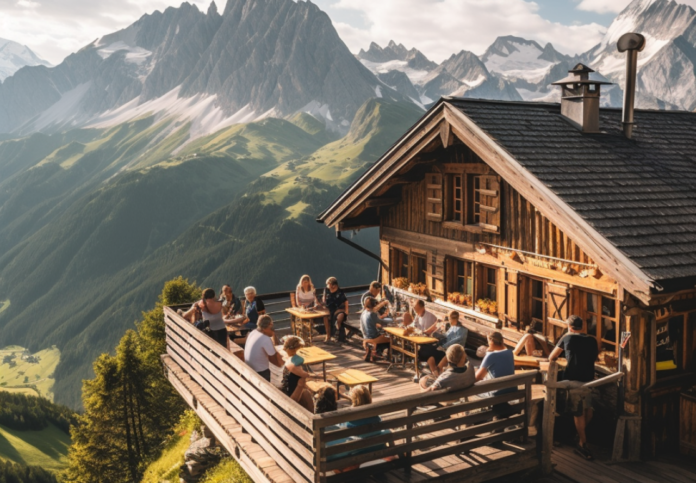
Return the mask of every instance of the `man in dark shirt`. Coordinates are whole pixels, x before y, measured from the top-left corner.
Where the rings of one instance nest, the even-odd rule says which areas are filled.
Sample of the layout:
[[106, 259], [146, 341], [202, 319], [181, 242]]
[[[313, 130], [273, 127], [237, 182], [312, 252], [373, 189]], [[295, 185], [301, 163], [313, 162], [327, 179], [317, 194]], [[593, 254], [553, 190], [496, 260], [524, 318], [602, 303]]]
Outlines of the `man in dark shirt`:
[[390, 316], [388, 308], [387, 303], [384, 299], [380, 299], [380, 295], [382, 290], [382, 284], [377, 281], [372, 281], [369, 287], [369, 290], [362, 295], [361, 300], [361, 304], [364, 309], [365, 303], [368, 298], [374, 298], [384, 305], [377, 311], [380, 318], [384, 324], [390, 324], [394, 321]]
[[329, 311], [331, 324], [335, 327], [338, 332], [337, 338], [339, 342], [346, 342], [346, 334], [343, 325], [347, 318], [349, 305], [347, 297], [339, 287], [336, 277], [329, 277], [326, 282], [326, 287], [323, 298], [323, 303]]
[[598, 346], [595, 338], [584, 333], [584, 321], [576, 315], [571, 315], [567, 320], [569, 332], [561, 338], [549, 357], [549, 361], [556, 361], [564, 352], [567, 363], [564, 379], [572, 381], [569, 393], [569, 404], [574, 416], [575, 425], [579, 436], [579, 444], [575, 452], [587, 459], [592, 459], [592, 455], [587, 447], [586, 434], [586, 427], [590, 422], [593, 415], [591, 393], [592, 392], [580, 387], [586, 383], [594, 380], [595, 374], [594, 364], [598, 356]]

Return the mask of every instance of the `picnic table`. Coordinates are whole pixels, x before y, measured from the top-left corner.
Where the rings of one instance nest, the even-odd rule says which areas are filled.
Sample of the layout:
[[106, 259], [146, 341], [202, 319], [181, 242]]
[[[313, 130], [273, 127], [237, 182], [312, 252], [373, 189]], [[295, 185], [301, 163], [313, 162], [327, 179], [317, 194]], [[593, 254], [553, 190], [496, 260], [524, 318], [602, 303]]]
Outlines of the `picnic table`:
[[[298, 350], [297, 354], [304, 359], [304, 365], [309, 367], [310, 365], [322, 364], [323, 378], [325, 382], [327, 377], [326, 372], [326, 362], [337, 358], [338, 357], [316, 346], [309, 346]], [[287, 358], [287, 354], [284, 350], [282, 345], [280, 345], [275, 348], [281, 355], [285, 361]]]
[[302, 338], [308, 346], [313, 345], [313, 332], [316, 321], [330, 315], [329, 311], [325, 309], [307, 309], [295, 307], [284, 309], [291, 315], [291, 333], [296, 336]]
[[329, 374], [336, 378], [336, 388], [337, 398], [341, 397], [339, 389], [341, 384], [345, 385], [349, 389], [357, 385], [367, 385], [369, 389], [370, 394], [372, 394], [372, 384], [379, 381], [378, 379], [362, 371], [353, 369], [341, 369], [339, 370], [333, 371]]
[[405, 328], [399, 327], [385, 327], [384, 331], [390, 335], [389, 359], [391, 363], [395, 351], [401, 353], [404, 358], [404, 366], [406, 357], [411, 357], [414, 361], [414, 367], [417, 377], [420, 377], [420, 373], [418, 355], [419, 348], [421, 345], [437, 343], [438, 339], [428, 336], [412, 335], [404, 336]]

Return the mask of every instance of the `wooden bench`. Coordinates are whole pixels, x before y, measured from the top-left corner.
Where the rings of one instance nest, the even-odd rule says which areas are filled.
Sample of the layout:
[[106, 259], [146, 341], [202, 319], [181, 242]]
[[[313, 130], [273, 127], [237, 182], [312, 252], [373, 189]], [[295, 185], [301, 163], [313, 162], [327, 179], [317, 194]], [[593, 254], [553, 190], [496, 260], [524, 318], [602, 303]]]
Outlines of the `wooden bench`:
[[336, 386], [337, 398], [341, 398], [339, 389], [341, 384], [345, 385], [349, 390], [353, 387], [359, 385], [367, 385], [371, 394], [372, 394], [372, 384], [379, 381], [378, 379], [359, 370], [351, 369], [342, 369], [340, 370], [330, 372], [331, 375], [336, 378]]

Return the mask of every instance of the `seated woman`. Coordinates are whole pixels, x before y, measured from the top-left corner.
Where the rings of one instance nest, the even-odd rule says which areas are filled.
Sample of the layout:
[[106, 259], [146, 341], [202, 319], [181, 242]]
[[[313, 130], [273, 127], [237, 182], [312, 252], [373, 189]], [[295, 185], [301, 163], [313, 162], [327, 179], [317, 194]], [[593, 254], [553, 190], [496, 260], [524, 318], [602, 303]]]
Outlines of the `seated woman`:
[[[364, 302], [364, 308], [361, 317], [361, 328], [363, 336], [363, 345], [365, 352], [364, 360], [368, 362], [379, 357], [378, 353], [380, 349], [380, 345], [389, 344], [390, 340], [388, 337], [381, 333], [381, 320], [378, 313], [381, 303], [377, 303], [376, 299], [372, 297], [367, 297]], [[374, 347], [374, 350], [370, 347]]]
[[311, 395], [305, 386], [309, 378], [315, 378], [318, 376], [312, 376], [303, 369], [304, 359], [296, 353], [304, 346], [303, 340], [296, 336], [286, 336], [284, 340], [283, 348], [286, 353], [288, 358], [283, 368], [282, 391], [292, 399], [309, 411], [314, 413], [314, 405]]
[[209, 336], [226, 348], [228, 339], [227, 330], [223, 318], [222, 303], [216, 299], [215, 292], [212, 288], [208, 288], [203, 291], [201, 300], [193, 305], [182, 317], [189, 318], [195, 315], [197, 309], [200, 310], [202, 319], [209, 321]]
[[[294, 297], [291, 297], [291, 302], [293, 307], [310, 308], [319, 306], [320, 304], [316, 296], [316, 290], [309, 275], [303, 275], [298, 283]], [[331, 335], [331, 327], [328, 318], [324, 318], [324, 325], [323, 329], [325, 334], [325, 342], [329, 342]], [[321, 332], [321, 327], [318, 328]]]
[[443, 335], [436, 332], [434, 335], [440, 341], [435, 349], [430, 352], [427, 362], [433, 376], [438, 377], [447, 365], [447, 361], [445, 355], [445, 351], [450, 347], [456, 344], [465, 346], [468, 333], [468, 329], [462, 326], [459, 321], [459, 311], [453, 310], [448, 313], [448, 318], [450, 322], [450, 329]]
[[242, 327], [249, 330], [255, 330], [259, 316], [266, 313], [265, 307], [263, 301], [257, 297], [256, 289], [252, 286], [249, 286], [244, 289], [245, 298], [244, 309], [243, 308], [247, 320]]

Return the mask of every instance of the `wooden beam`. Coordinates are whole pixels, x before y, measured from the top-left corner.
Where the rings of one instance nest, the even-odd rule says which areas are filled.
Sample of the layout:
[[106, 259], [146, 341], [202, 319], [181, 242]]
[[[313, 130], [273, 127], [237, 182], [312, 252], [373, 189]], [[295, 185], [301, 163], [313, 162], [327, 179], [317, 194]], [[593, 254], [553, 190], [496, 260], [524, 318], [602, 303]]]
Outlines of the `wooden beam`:
[[445, 105], [445, 117], [452, 125], [452, 131], [458, 137], [475, 153], [527, 200], [531, 203], [567, 235], [574, 239], [593, 260], [608, 274], [645, 303], [649, 303], [651, 297], [650, 292], [653, 282], [636, 264], [598, 233], [576, 212], [556, 194], [541, 182], [463, 113], [450, 105]]
[[401, 201], [401, 197], [393, 197], [389, 198], [378, 198], [368, 199], [365, 203], [366, 207], [369, 208], [387, 206], [395, 205]]
[[367, 214], [353, 218], [349, 218], [337, 224], [337, 230], [341, 231], [358, 230], [366, 228], [378, 227], [380, 223], [379, 217], [375, 214]]

